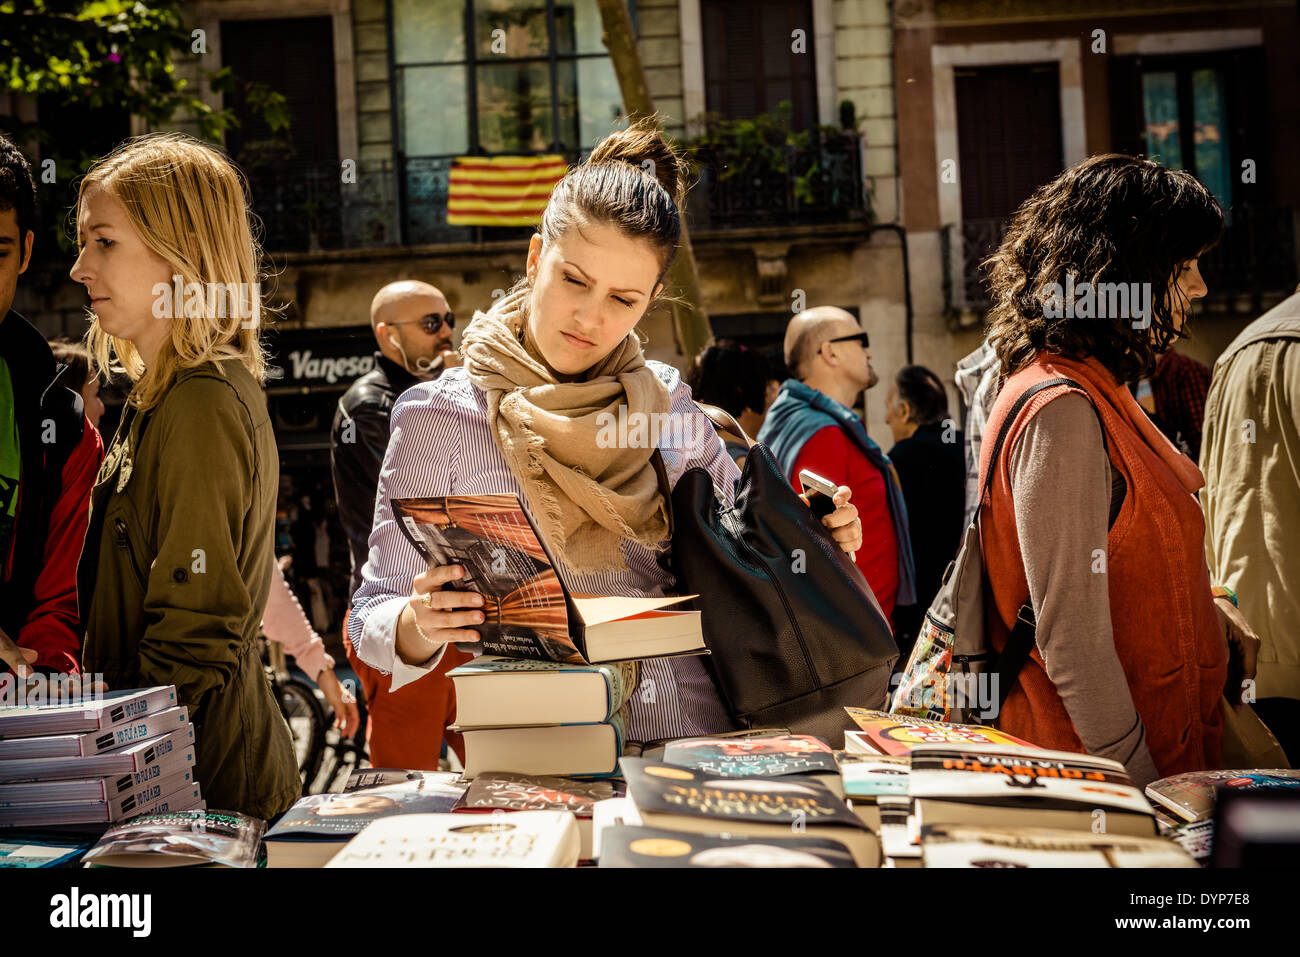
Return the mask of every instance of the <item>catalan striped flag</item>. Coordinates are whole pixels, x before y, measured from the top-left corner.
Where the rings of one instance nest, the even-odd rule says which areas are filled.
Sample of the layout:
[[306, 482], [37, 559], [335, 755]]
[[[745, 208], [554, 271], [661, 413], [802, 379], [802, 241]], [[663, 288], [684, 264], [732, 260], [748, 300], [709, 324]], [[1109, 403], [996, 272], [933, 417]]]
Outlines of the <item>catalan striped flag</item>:
[[452, 225], [532, 226], [539, 222], [553, 188], [565, 175], [567, 167], [564, 157], [557, 155], [535, 156], [459, 157], [454, 159], [449, 178], [446, 222]]

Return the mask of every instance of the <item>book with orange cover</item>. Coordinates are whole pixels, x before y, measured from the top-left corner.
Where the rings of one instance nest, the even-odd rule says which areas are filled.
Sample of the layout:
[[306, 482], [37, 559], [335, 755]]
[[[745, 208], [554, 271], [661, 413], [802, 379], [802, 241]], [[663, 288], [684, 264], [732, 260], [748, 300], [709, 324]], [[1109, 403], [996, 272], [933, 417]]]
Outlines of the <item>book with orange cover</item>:
[[973, 745], [1004, 745], [1022, 747], [1035, 747], [1030, 743], [991, 727], [943, 722], [846, 706], [845, 710], [862, 731], [845, 731], [845, 750], [854, 753], [875, 753], [891, 755], [908, 755], [916, 745], [926, 744]]
[[576, 594], [566, 587], [551, 556], [516, 494], [494, 494], [392, 499], [392, 511], [403, 533], [431, 566], [460, 564], [466, 575], [444, 587], [482, 594], [485, 623], [473, 627], [482, 638], [474, 647], [492, 655], [583, 664], [706, 652], [698, 611], [666, 608], [696, 595], [649, 598]]

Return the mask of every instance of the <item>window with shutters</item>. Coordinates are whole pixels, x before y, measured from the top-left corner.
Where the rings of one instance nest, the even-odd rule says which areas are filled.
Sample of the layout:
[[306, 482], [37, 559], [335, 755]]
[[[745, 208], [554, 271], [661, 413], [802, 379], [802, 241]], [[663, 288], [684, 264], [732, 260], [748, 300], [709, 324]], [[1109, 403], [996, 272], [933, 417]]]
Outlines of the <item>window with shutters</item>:
[[959, 233], [950, 227], [945, 234], [949, 242], [960, 243], [961, 273], [956, 290], [958, 304], [971, 309], [988, 300], [980, 264], [998, 246], [1010, 216], [1035, 189], [1055, 178], [1063, 169], [1061, 121], [1058, 64], [1053, 63], [957, 68], [954, 73], [958, 146], [957, 173], [961, 194], [962, 220]]
[[253, 205], [262, 221], [266, 248], [293, 250], [336, 247], [341, 244], [342, 224], [332, 22], [328, 16], [279, 19], [234, 20], [221, 22], [221, 51], [223, 63], [243, 80], [265, 84], [285, 97], [290, 123], [289, 130], [272, 131], [263, 117], [243, 100], [243, 87], [226, 95], [225, 107], [232, 109], [239, 123], [225, 130], [225, 148], [247, 174]]
[[775, 111], [780, 102], [790, 103], [793, 128], [810, 129], [818, 120], [812, 0], [705, 0], [701, 3], [702, 43], [704, 54], [706, 111], [737, 120]]

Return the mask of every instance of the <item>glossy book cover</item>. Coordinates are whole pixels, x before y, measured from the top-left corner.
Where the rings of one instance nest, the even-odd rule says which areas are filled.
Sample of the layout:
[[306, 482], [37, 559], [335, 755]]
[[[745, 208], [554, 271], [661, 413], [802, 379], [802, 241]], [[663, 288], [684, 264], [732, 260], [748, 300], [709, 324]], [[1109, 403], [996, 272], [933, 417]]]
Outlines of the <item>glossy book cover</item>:
[[862, 828], [862, 823], [827, 786], [810, 777], [732, 778], [642, 759], [626, 757], [620, 760], [629, 795], [641, 814], [678, 814], [789, 825], [798, 822], [809, 827], [830, 824]]
[[762, 777], [812, 773], [836, 773], [839, 769], [830, 744], [812, 735], [785, 734], [751, 737], [692, 738], [670, 742], [664, 748], [663, 763], [698, 770], [709, 774], [733, 777]]

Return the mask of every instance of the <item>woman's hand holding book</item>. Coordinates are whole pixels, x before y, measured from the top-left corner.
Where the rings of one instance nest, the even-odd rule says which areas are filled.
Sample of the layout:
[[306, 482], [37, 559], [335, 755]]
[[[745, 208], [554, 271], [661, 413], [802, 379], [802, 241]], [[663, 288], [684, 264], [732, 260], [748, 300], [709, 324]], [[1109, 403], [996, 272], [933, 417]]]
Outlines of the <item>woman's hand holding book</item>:
[[433, 566], [413, 579], [413, 592], [398, 621], [396, 649], [402, 660], [413, 665], [424, 664], [446, 644], [454, 642], [479, 642], [479, 633], [469, 629], [485, 620], [482, 610], [483, 599], [480, 593], [442, 588], [448, 583], [464, 576], [464, 568], [459, 565]]

